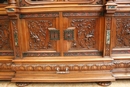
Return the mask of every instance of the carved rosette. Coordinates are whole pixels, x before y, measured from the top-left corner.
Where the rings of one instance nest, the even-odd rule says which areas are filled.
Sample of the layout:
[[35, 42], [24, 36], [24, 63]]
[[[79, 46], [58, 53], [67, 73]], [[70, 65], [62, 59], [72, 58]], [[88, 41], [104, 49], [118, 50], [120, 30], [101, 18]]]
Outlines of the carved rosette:
[[119, 48], [130, 48], [130, 18], [117, 18], [116, 21], [116, 46], [114, 47]]
[[20, 57], [20, 50], [18, 36], [18, 29], [17, 20], [13, 20], [11, 21], [12, 25], [13, 32], [14, 44], [14, 53], [16, 58], [19, 57]]
[[110, 56], [110, 45], [111, 41], [110, 43], [111, 35], [111, 21], [112, 21], [111, 17], [106, 17], [106, 29], [105, 33], [106, 31], [106, 36], [104, 37], [106, 37], [105, 50], [105, 56]]

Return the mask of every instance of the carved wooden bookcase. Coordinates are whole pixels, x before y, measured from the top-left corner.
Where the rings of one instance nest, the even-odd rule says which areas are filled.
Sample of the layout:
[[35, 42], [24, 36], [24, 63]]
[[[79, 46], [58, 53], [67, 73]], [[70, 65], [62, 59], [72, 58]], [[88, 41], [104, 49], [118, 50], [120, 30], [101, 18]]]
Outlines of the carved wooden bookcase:
[[129, 71], [130, 63], [130, 8], [130, 0], [68, 0], [8, 0], [8, 2], [1, 1], [0, 8], [0, 70], [0, 80], [10, 80], [13, 82], [17, 82], [19, 86], [26, 86], [28, 82], [97, 82], [101, 85], [110, 85], [110, 81], [114, 81], [117, 79], [130, 79], [130, 69]]

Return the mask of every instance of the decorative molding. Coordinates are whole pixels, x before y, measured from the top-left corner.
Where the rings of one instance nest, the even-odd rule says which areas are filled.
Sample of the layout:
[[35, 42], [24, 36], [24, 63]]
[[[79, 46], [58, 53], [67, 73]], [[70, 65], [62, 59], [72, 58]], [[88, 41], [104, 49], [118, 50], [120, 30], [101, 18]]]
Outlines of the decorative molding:
[[59, 17], [59, 13], [57, 12], [54, 12], [50, 13], [42, 13], [30, 14], [20, 14], [20, 18], [38, 18], [49, 17], [47, 18], [52, 17]]
[[66, 65], [62, 64], [62, 65], [57, 64], [55, 65], [39, 65], [41, 64], [37, 65], [30, 65], [32, 64], [28, 65], [12, 65], [12, 70], [19, 71], [56, 71], [57, 67], [61, 70], [65, 70], [68, 66], [69, 71], [79, 71], [94, 70], [112, 70], [114, 67], [114, 65], [110, 63], [111, 64], [80, 64], [74, 65], [76, 64]]
[[3, 19], [5, 20], [6, 18], [8, 21], [9, 17], [7, 16], [0, 16], [0, 20]]
[[114, 16], [130, 16], [130, 13], [126, 13], [122, 12], [124, 13], [115, 13]]
[[130, 50], [114, 50], [113, 49], [112, 54], [130, 54]]
[[117, 61], [112, 62], [114, 63], [108, 63], [104, 64], [106, 63], [92, 64], [93, 63], [89, 64], [20, 64], [4, 63], [0, 63], [0, 69], [3, 70], [9, 70], [7, 69], [14, 71], [56, 71], [57, 67], [58, 68], [61, 70], [65, 71], [67, 67], [69, 71], [84, 71], [99, 70], [111, 70], [115, 68], [129, 68], [130, 66], [130, 61], [121, 61], [123, 62]]
[[74, 17], [72, 16], [76, 17], [89, 16], [102, 16], [103, 14], [103, 12], [63, 12], [63, 16], [66, 17]]
[[101, 56], [102, 54], [102, 52], [66, 52], [65, 51], [64, 56]]
[[0, 56], [14, 56], [14, 52], [0, 52]]
[[60, 56], [60, 53], [56, 52], [53, 52], [49, 53], [23, 53], [23, 56], [26, 57], [49, 57]]
[[114, 61], [114, 68], [129, 68], [130, 66], [130, 61]]

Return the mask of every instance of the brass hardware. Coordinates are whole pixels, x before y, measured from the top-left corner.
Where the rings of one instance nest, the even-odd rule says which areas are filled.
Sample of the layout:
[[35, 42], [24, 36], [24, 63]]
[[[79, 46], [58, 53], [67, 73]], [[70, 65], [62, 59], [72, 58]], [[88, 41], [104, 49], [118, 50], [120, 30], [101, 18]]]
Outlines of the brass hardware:
[[106, 35], [106, 44], [110, 44], [110, 30], [105, 31], [107, 32]]
[[60, 71], [60, 68], [58, 67], [55, 69], [57, 70], [56, 73], [59, 74], [68, 74], [69, 73], [69, 69], [70, 68], [66, 67], [66, 71]]
[[60, 38], [60, 34], [59, 30], [58, 30], [54, 28], [48, 28], [50, 36], [50, 40], [59, 40]]
[[74, 31], [75, 27], [69, 27], [68, 29], [64, 30], [64, 40], [74, 40]]
[[18, 46], [18, 35], [16, 31], [14, 34], [14, 40], [15, 46]]

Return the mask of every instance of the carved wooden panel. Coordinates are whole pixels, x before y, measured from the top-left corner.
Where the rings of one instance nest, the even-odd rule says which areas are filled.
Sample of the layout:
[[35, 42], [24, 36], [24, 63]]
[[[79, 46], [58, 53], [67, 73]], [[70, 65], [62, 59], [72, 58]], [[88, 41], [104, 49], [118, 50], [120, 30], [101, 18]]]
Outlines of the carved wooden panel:
[[10, 42], [11, 38], [11, 33], [9, 27], [9, 20], [0, 20], [0, 50], [11, 50], [11, 40]]
[[89, 50], [96, 49], [96, 34], [95, 36], [96, 28], [96, 20], [98, 19], [94, 18], [73, 18], [69, 20], [70, 27], [75, 27], [75, 31], [76, 35], [75, 40], [73, 40], [71, 44], [71, 48], [69, 49], [85, 49]]
[[116, 21], [116, 43], [115, 47], [118, 48], [129, 48], [130, 46], [130, 18], [117, 18]]
[[[28, 26], [29, 39], [28, 44], [29, 42], [29, 50], [34, 50], [32, 51], [36, 50], [40, 50], [38, 51], [43, 50], [54, 50], [55, 48], [55, 40], [51, 40], [50, 37], [49, 28], [54, 28], [55, 26], [53, 22], [55, 21], [52, 19], [38, 19], [34, 20], [30, 19], [28, 20], [26, 20], [27, 28]], [[53, 36], [55, 37], [54, 34]], [[52, 39], [52, 36], [51, 37]]]

